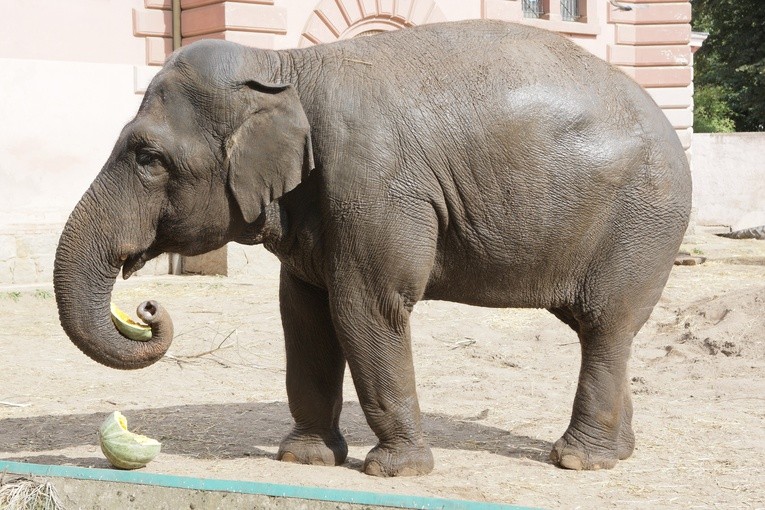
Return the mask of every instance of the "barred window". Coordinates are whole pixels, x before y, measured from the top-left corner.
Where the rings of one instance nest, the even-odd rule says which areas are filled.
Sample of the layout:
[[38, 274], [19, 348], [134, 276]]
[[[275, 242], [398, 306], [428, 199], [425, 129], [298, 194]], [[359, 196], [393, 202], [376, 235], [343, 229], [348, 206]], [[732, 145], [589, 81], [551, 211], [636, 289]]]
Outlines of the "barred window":
[[[515, 3], [517, 9], [521, 10], [523, 18], [519, 21], [525, 24], [536, 26], [568, 34], [577, 34], [596, 35], [600, 33], [600, 27], [597, 17], [595, 0], [524, 0]], [[669, 1], [667, 0], [641, 0], [645, 1]]]
[[580, 11], [579, 0], [561, 0], [561, 17], [563, 21], [578, 21], [580, 18]]
[[522, 5], [524, 17], [529, 18], [540, 18], [545, 14], [544, 9], [543, 0], [523, 0]]
[[549, 15], [557, 16], [559, 11], [560, 19], [564, 21], [581, 21], [582, 17], [581, 14], [585, 0], [522, 0], [522, 9], [525, 18], [545, 18]]

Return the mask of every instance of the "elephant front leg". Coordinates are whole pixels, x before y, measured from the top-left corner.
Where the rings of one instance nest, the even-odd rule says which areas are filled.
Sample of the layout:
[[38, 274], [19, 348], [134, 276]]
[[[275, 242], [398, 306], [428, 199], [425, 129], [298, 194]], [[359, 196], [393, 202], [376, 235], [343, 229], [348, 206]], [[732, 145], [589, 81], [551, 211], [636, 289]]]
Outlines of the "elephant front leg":
[[287, 390], [290, 410], [295, 422], [293, 429], [281, 442], [277, 458], [283, 461], [317, 465], [340, 465], [345, 461], [348, 451], [346, 442], [339, 429], [339, 418], [342, 406], [342, 387], [345, 364], [343, 353], [337, 341], [330, 315], [326, 291], [316, 288], [297, 279], [282, 269], [280, 284], [280, 299], [282, 320], [285, 338], [287, 365]]
[[338, 301], [333, 301], [333, 310], [338, 337], [343, 346], [360, 403], [368, 423], [380, 441], [367, 455], [363, 467], [365, 474], [379, 476], [408, 476], [426, 474], [433, 469], [434, 462], [432, 454], [423, 437], [419, 405], [416, 393], [410, 336], [409, 311], [398, 293], [363, 293], [353, 291]]

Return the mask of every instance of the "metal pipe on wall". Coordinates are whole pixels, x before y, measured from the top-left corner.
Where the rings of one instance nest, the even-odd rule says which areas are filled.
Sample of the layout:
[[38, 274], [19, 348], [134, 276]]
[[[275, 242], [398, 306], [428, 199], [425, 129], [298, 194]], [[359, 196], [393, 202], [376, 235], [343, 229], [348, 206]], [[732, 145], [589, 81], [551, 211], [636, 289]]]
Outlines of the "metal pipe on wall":
[[172, 0], [171, 8], [172, 10], [172, 47], [174, 51], [181, 47], [182, 43], [181, 20], [181, 0]]
[[[172, 14], [172, 48], [174, 52], [182, 46], [181, 15], [181, 0], [172, 0], [171, 6]], [[178, 275], [183, 274], [183, 266], [184, 258], [178, 254], [170, 253], [172, 254], [168, 254], [169, 262], [169, 273], [173, 275]]]

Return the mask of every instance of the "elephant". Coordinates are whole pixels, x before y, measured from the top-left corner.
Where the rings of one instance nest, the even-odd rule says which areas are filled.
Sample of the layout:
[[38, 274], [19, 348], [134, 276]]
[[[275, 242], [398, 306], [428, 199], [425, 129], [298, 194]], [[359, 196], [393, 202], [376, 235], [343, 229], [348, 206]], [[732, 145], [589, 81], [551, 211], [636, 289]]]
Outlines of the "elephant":
[[412, 357], [410, 314], [420, 300], [444, 300], [486, 307], [546, 309], [577, 333], [581, 348], [580, 373], [569, 426], [550, 451], [551, 463], [567, 469], [606, 469], [631, 455], [634, 445], [628, 364], [632, 341], [660, 298], [688, 223], [692, 198], [688, 160], [676, 132], [651, 97], [627, 75], [558, 34], [524, 25], [482, 19], [426, 25], [300, 49], [265, 50], [219, 40], [201, 40], [174, 52], [152, 80], [134, 119], [124, 127], [108, 160], [72, 212], [62, 232], [54, 264], [55, 294], [62, 328], [77, 347], [97, 362], [119, 369], [138, 369], [160, 360], [173, 338], [172, 321], [163, 307], [151, 299], [138, 306], [138, 314], [152, 328], [150, 341], [135, 341], [118, 333], [109, 318], [109, 298], [120, 270], [125, 279], [161, 252], [198, 255], [232, 242], [263, 245], [280, 259], [279, 299], [286, 353], [286, 387], [293, 426], [280, 444], [276, 459], [306, 464], [341, 465], [349, 452], [339, 426], [346, 364], [368, 424], [379, 440], [363, 462], [362, 472], [376, 476], [423, 475], [433, 470], [434, 458], [424, 436]]

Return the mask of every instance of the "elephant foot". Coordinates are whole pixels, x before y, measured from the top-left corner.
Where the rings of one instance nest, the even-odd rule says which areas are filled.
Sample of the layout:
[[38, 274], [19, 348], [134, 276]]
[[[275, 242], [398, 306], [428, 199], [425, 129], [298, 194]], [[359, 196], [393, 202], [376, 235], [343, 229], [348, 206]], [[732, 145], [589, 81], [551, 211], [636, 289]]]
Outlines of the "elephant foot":
[[423, 475], [431, 472], [434, 466], [434, 460], [430, 449], [427, 445], [391, 448], [378, 445], [369, 452], [364, 463], [363, 472], [369, 475], [382, 477], [401, 476], [412, 476]]
[[315, 434], [301, 434], [294, 431], [281, 442], [277, 455], [277, 459], [286, 462], [315, 465], [331, 466], [343, 464], [347, 458], [348, 448], [345, 440], [340, 431], [337, 430], [327, 437]]
[[578, 438], [585, 437], [591, 440], [591, 436], [586, 436], [570, 428], [553, 446], [550, 456], [551, 461], [562, 468], [576, 470], [587, 470], [610, 469], [614, 467], [618, 461], [628, 458], [634, 450], [634, 434], [630, 425], [626, 424], [620, 428], [620, 432], [616, 441], [605, 441], [600, 444], [589, 444]]
[[617, 442], [617, 455], [619, 460], [623, 460], [629, 458], [633, 453], [635, 445], [635, 438], [633, 430], [630, 423], [623, 421], [620, 430], [619, 436]]
[[568, 432], [555, 443], [550, 454], [550, 460], [560, 467], [573, 470], [589, 470], [610, 469], [614, 467], [618, 461], [618, 456], [615, 451], [610, 451], [603, 449], [592, 449], [584, 448], [580, 442], [571, 440], [567, 438]]

